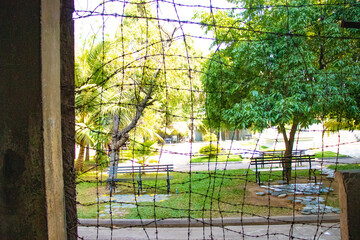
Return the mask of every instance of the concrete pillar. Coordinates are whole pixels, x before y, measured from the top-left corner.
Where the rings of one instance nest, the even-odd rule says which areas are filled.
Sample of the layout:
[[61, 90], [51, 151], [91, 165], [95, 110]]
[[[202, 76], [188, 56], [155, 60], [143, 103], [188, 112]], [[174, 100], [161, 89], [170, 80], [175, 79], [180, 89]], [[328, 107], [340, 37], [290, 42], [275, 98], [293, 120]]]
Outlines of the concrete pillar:
[[348, 170], [344, 171], [337, 171], [334, 179], [338, 182], [339, 188], [339, 195], [340, 207], [341, 211], [340, 216], [341, 240], [345, 240], [360, 239], [360, 176], [360, 170]]
[[72, 14], [74, 9], [74, 0], [61, 0], [61, 33], [60, 37], [61, 43], [61, 98], [62, 136], [63, 156], [64, 182], [67, 231], [67, 240], [77, 240], [77, 222], [76, 199], [76, 190], [74, 165], [75, 153], [75, 131], [74, 90], [74, 26], [72, 18]]
[[0, 0], [0, 7], [0, 103], [1, 107], [0, 114], [0, 239], [66, 239], [64, 192], [61, 136], [60, 59], [60, 0]]

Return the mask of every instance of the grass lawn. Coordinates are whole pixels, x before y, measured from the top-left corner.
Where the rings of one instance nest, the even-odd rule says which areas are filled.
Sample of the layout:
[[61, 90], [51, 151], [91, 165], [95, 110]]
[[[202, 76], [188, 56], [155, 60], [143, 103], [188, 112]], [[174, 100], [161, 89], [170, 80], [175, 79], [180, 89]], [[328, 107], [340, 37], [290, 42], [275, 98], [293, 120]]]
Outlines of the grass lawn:
[[[329, 151], [325, 151], [323, 152], [316, 152], [315, 155], [316, 158], [324, 158], [337, 157], [337, 153], [335, 152]], [[347, 155], [339, 154], [338, 157], [348, 157]]]
[[241, 161], [243, 160], [241, 156], [242, 155], [226, 155], [228, 154], [221, 155], [221, 154], [216, 157], [215, 156], [210, 158], [207, 156], [194, 157], [191, 159], [191, 163], [199, 163], [216, 162], [237, 161]]
[[[220, 171], [183, 173], [177, 172], [172, 173], [173, 178], [171, 181], [171, 195], [168, 200], [156, 202], [138, 202], [135, 208], [121, 208], [121, 211], [113, 211], [113, 218], [141, 219], [183, 218], [187, 218], [189, 215], [194, 218], [209, 218], [239, 216], [243, 213], [243, 216], [252, 216], [256, 215], [267, 216], [270, 211], [272, 216], [279, 215], [287, 215], [293, 213], [293, 205], [285, 199], [280, 199], [273, 196], [257, 196], [256, 191], [264, 191], [255, 182], [255, 175], [253, 171], [245, 169], [233, 170]], [[79, 218], [96, 218], [98, 212], [104, 213], [105, 205], [109, 205], [109, 203], [97, 203], [97, 196], [103, 196], [107, 194], [106, 186], [95, 182], [82, 182], [77, 185], [77, 201], [81, 203], [78, 206], [78, 214]], [[143, 194], [166, 194], [166, 180], [158, 180], [157, 182], [153, 181], [143, 181]], [[135, 197], [137, 186], [136, 182], [120, 182], [117, 191], [123, 194], [133, 194]], [[292, 171], [294, 177], [296, 173], [296, 178], [297, 182], [306, 181], [308, 174], [307, 170]], [[272, 175], [261, 174], [264, 182], [271, 178], [273, 181], [282, 179], [280, 171], [268, 173]], [[337, 197], [329, 197], [330, 205], [337, 206]], [[95, 176], [89, 173], [83, 176], [87, 181]], [[296, 213], [302, 208], [302, 205], [295, 205]], [[110, 218], [108, 214], [100, 218]]]
[[328, 168], [335, 170], [335, 169], [340, 170], [347, 170], [356, 169], [360, 169], [360, 164], [340, 164], [336, 165], [329, 165]]

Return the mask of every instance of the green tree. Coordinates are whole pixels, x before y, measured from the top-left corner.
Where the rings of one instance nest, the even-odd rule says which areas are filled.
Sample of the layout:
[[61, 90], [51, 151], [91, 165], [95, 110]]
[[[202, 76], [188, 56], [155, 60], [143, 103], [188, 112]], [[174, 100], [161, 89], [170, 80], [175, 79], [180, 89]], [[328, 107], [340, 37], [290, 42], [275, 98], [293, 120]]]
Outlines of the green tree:
[[94, 145], [94, 140], [91, 135], [91, 128], [87, 125], [86, 124], [86, 120], [85, 122], [79, 121], [80, 122], [76, 122], [76, 142], [79, 146], [79, 151], [78, 156], [75, 163], [75, 170], [79, 172], [83, 172], [83, 167], [85, 155], [85, 150], [89, 152], [88, 148]]
[[[177, 29], [154, 20], [155, 16], [150, 5], [141, 1], [133, 1], [124, 9], [127, 17], [123, 19], [114, 37], [100, 43], [96, 36], [89, 40], [78, 53], [77, 62], [78, 68], [76, 69], [78, 77], [76, 93], [77, 105], [77, 124], [82, 132], [90, 134], [93, 138], [95, 148], [104, 147], [100, 141], [107, 141], [110, 151], [110, 164], [116, 166], [119, 160], [119, 152], [123, 144], [131, 138], [136, 139], [140, 136], [146, 136], [146, 139], [157, 140], [160, 136], [156, 134], [156, 128], [172, 122], [174, 114], [187, 118], [191, 109], [187, 103], [199, 99], [194, 95], [199, 95], [201, 83], [193, 65], [200, 67], [196, 60], [189, 58], [196, 50], [192, 48], [191, 40], [186, 45], [182, 41], [183, 37], [176, 37], [175, 33]], [[192, 89], [187, 90], [183, 86], [188, 84], [189, 78], [192, 82]], [[79, 145], [86, 145], [79, 141]], [[83, 122], [88, 119], [92, 121]]]
[[99, 60], [104, 51], [100, 44], [92, 48], [87, 49], [77, 56], [75, 63], [75, 82], [76, 94], [75, 98], [76, 128], [76, 142], [79, 147], [79, 153], [75, 165], [75, 169], [79, 172], [83, 171], [85, 150], [87, 147], [87, 156], [88, 154], [88, 148], [96, 143], [96, 135], [93, 134], [92, 129], [94, 129], [96, 125], [96, 120], [99, 115], [100, 92], [102, 87], [100, 70], [98, 71], [100, 64]]
[[[182, 117], [188, 117], [191, 110], [190, 105], [194, 110], [196, 104], [186, 104], [190, 102], [196, 102], [196, 95], [199, 96], [201, 84], [199, 76], [196, 72], [196, 68], [200, 67], [196, 59], [188, 56], [193, 56], [196, 51], [193, 47], [191, 40], [189, 38], [186, 44], [183, 41], [183, 37], [177, 37], [178, 28], [164, 24], [155, 20], [155, 13], [149, 4], [140, 1], [135, 5], [131, 5], [124, 11], [128, 16], [119, 27], [115, 37], [114, 44], [116, 49], [112, 64], [124, 67], [115, 69], [114, 81], [119, 85], [123, 95], [118, 98], [122, 100], [127, 99], [127, 102], [132, 109], [132, 118], [128, 125], [121, 127], [117, 124], [120, 114], [113, 114], [113, 124], [111, 146], [111, 165], [117, 165], [118, 159], [119, 147], [128, 140], [130, 131], [136, 128], [133, 132], [139, 133], [138, 129], [145, 124], [149, 127], [160, 127], [159, 125], [168, 127], [173, 120], [175, 115]], [[153, 114], [152, 120], [143, 121], [139, 118], [146, 119], [146, 114]], [[188, 85], [191, 80], [192, 89], [187, 89], [183, 87]], [[160, 120], [154, 124], [149, 124], [156, 119]]]
[[296, 131], [328, 117], [336, 119], [344, 118], [355, 122], [359, 121], [360, 60], [359, 43], [360, 31], [355, 29], [340, 29], [339, 23], [345, 15], [353, 20], [359, 19], [360, 13], [359, 4], [354, 1], [346, 5], [339, 1], [331, 1], [331, 4], [320, 4], [316, 1], [295, 0], [291, 1], [279, 1], [245, 0], [243, 1], [230, 1], [237, 4], [241, 11], [219, 11], [212, 14], [204, 13], [200, 16], [209, 33], [213, 33], [215, 40], [213, 45], [217, 50], [204, 67], [203, 83], [207, 96], [205, 108], [210, 123], [216, 126], [220, 124], [237, 128], [250, 128], [261, 131], [265, 128], [276, 126], [283, 136], [286, 149], [284, 167], [287, 180], [291, 180], [291, 157]]

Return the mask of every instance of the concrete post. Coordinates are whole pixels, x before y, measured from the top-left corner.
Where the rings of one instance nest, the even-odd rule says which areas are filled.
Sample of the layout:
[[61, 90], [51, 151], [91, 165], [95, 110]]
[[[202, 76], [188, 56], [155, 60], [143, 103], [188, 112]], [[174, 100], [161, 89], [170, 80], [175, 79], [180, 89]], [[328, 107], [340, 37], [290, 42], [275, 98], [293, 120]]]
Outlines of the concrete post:
[[65, 200], [66, 211], [67, 233], [67, 240], [77, 240], [77, 222], [76, 199], [76, 188], [75, 179], [76, 177], [74, 168], [75, 150], [75, 116], [74, 103], [75, 99], [74, 92], [74, 26], [72, 16], [74, 8], [74, 0], [61, 0], [61, 33], [60, 37], [61, 45], [61, 101], [62, 133], [63, 159]]
[[66, 232], [63, 175], [61, 133], [60, 66], [60, 0], [37, 0], [33, 1], [23, 0], [1, 0], [0, 5], [0, 103], [1, 107], [0, 118], [0, 239], [66, 239]]
[[340, 216], [341, 240], [345, 240], [360, 239], [360, 176], [360, 170], [347, 170], [345, 171], [337, 171], [335, 175], [335, 179], [338, 183], [339, 187], [339, 195], [340, 207], [341, 211]]

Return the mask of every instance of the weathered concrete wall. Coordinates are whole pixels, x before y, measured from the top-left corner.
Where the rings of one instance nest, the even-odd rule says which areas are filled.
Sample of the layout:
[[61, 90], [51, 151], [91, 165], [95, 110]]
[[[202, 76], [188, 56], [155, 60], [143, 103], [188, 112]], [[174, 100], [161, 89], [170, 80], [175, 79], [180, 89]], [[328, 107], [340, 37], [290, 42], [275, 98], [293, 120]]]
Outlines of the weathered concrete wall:
[[45, 239], [47, 232], [39, 229], [46, 229], [46, 210], [43, 206], [45, 205], [45, 191], [44, 174], [43, 149], [41, 91], [40, 41], [40, 10], [39, 1], [32, 2], [24, 1], [2, 1], [0, 7], [0, 28], [2, 32], [0, 44], [0, 102], [1, 106], [0, 117], [0, 225], [1, 238], [5, 239], [11, 236], [18, 238], [28, 233], [29, 238]]
[[337, 171], [335, 177], [335, 178], [339, 185], [339, 199], [341, 212], [340, 215], [341, 239], [344, 240], [360, 239], [360, 170], [349, 170], [345, 171]]
[[60, 0], [38, 0], [32, 1], [24, 0], [0, 1], [0, 4], [0, 95], [0, 198], [0, 239], [65, 239], [64, 192], [63, 194], [60, 100]]

